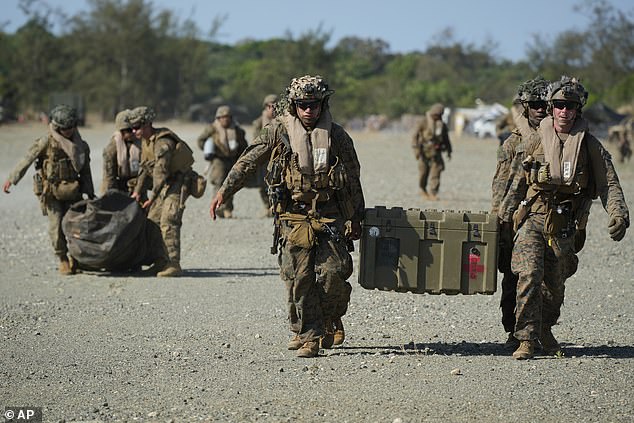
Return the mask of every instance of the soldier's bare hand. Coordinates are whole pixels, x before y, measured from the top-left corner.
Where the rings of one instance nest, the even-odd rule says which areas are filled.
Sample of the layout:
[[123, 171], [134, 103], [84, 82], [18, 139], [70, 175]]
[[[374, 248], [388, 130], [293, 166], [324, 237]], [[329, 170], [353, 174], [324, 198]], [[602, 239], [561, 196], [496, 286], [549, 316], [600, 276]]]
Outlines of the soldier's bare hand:
[[149, 199], [147, 200], [143, 203], [141, 207], [144, 209], [148, 208], [150, 207], [152, 203], [152, 199]]
[[140, 194], [136, 192], [134, 192], [130, 195], [135, 201], [140, 202]]
[[221, 193], [217, 193], [213, 199], [212, 200], [210, 207], [210, 215], [213, 220], [216, 220], [216, 211], [223, 203], [223, 196]]
[[3, 189], [6, 194], [10, 193], [10, 186], [12, 185], [10, 181], [8, 180], [4, 182]]

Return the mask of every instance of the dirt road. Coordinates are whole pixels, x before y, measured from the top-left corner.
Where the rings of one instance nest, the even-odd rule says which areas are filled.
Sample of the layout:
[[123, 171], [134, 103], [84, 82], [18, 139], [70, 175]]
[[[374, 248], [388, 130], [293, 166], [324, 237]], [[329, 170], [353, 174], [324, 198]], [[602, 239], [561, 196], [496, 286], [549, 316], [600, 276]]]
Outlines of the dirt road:
[[[212, 222], [207, 214], [211, 195], [188, 201], [182, 236], [184, 277], [168, 279], [86, 274], [64, 277], [58, 275], [43, 216], [31, 191], [32, 169], [10, 195], [1, 194], [0, 333], [3, 351], [0, 357], [0, 406], [43, 406], [44, 421], [181, 421], [476, 422], [634, 422], [634, 308], [633, 284], [634, 236], [630, 232], [620, 244], [609, 240], [606, 215], [597, 201], [592, 209], [586, 247], [580, 255], [580, 270], [569, 281], [560, 324], [553, 329], [567, 354], [563, 359], [541, 357], [523, 362], [514, 361], [504, 346], [505, 334], [500, 323], [499, 292], [490, 296], [441, 296], [402, 294], [364, 290], [356, 283], [359, 252], [355, 252], [352, 302], [345, 318], [347, 339], [343, 346], [322, 352], [318, 359], [300, 359], [285, 349], [289, 334], [285, 318], [284, 287], [278, 276], [276, 258], [269, 254], [272, 221], [260, 217], [262, 206], [256, 189], [246, 189], [236, 196], [236, 219]], [[409, 147], [409, 133], [352, 133], [362, 165], [362, 179], [368, 208], [376, 205], [480, 211], [488, 210], [497, 140], [454, 139], [454, 154], [443, 176], [439, 203], [423, 203], [416, 190], [417, 168]], [[0, 174], [3, 180], [44, 127], [11, 125], [0, 127]], [[101, 125], [80, 130], [92, 149], [92, 170], [97, 185], [101, 179], [101, 152], [113, 127]], [[617, 166], [629, 205], [634, 197], [634, 163]], [[186, 140], [193, 141], [202, 129], [199, 125], [168, 124]], [[196, 170], [203, 171], [202, 153], [197, 151]]]

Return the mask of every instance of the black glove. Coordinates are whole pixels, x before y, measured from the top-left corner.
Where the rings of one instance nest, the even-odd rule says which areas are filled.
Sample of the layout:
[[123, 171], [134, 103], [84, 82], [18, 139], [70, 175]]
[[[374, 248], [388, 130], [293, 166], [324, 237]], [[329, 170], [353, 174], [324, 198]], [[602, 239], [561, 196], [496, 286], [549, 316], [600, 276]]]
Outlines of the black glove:
[[573, 247], [575, 253], [579, 253], [583, 248], [585, 244], [586, 238], [586, 230], [584, 229], [578, 229], [575, 234], [574, 237], [574, 243]]
[[615, 241], [619, 241], [623, 239], [624, 235], [625, 235], [627, 226], [625, 220], [621, 217], [612, 217], [609, 222], [608, 226], [608, 230], [611, 238]]

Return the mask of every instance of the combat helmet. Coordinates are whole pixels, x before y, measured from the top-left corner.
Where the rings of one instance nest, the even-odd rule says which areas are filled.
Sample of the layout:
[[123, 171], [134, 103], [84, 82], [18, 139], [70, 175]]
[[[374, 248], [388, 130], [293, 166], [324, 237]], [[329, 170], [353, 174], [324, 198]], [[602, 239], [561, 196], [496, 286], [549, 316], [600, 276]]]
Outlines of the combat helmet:
[[313, 76], [305, 75], [298, 78], [293, 78], [286, 90], [286, 99], [288, 110], [292, 115], [296, 115], [296, 111], [293, 103], [298, 100], [322, 100], [322, 108], [327, 108], [329, 98], [335, 91], [330, 89], [327, 83], [320, 75]]
[[138, 126], [142, 126], [153, 122], [156, 116], [156, 114], [151, 107], [144, 106], [140, 106], [131, 110], [128, 116], [128, 120], [130, 127]]
[[226, 105], [222, 105], [217, 108], [215, 115], [215, 118], [219, 118], [227, 116], [232, 116], [232, 112], [230, 106]]
[[584, 87], [577, 78], [563, 75], [560, 80], [549, 84], [547, 96], [547, 100], [552, 104], [552, 100], [567, 100], [576, 102], [580, 105], [579, 110], [585, 105], [588, 97], [588, 93]]
[[131, 125], [129, 121], [129, 117], [132, 110], [128, 109], [127, 109], [120, 111], [115, 117], [115, 129], [119, 131], [131, 129]]
[[78, 120], [78, 115], [76, 109], [70, 106], [63, 104], [61, 104], [54, 107], [50, 112], [49, 117], [49, 121], [54, 125], [56, 129], [61, 130], [73, 128], [77, 126]]
[[430, 107], [428, 111], [430, 115], [442, 115], [443, 113], [445, 108], [443, 104], [441, 103], [435, 103]]
[[273, 104], [277, 102], [278, 100], [278, 96], [275, 94], [270, 94], [266, 96], [263, 101], [262, 106], [265, 107], [269, 104]]
[[518, 86], [517, 96], [521, 103], [535, 102], [540, 101], [547, 101], [549, 82], [541, 76], [537, 76], [536, 78], [528, 80]]

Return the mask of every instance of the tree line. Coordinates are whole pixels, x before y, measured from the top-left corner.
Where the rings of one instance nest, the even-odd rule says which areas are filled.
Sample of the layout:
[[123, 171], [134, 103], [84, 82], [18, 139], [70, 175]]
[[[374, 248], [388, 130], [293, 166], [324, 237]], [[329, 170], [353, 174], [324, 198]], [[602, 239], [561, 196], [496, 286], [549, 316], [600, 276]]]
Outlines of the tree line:
[[[420, 114], [436, 101], [457, 107], [472, 107], [475, 99], [510, 104], [519, 83], [538, 75], [554, 80], [563, 74], [579, 76], [591, 94], [590, 102], [601, 100], [613, 108], [634, 103], [634, 20], [631, 12], [617, 10], [604, 0], [584, 0], [577, 7], [577, 13], [589, 14], [591, 23], [587, 28], [560, 33], [535, 35], [527, 47], [525, 59], [515, 62], [496, 57], [494, 44], [477, 45], [456, 40], [450, 28], [439, 34], [424, 51], [401, 54], [392, 53], [387, 43], [380, 39], [347, 37], [330, 47], [331, 35], [320, 27], [295, 35], [288, 33], [284, 37], [260, 41], [249, 40], [230, 45], [217, 42], [215, 37], [222, 26], [222, 18], [216, 17], [206, 33], [190, 20], [179, 21], [171, 10], [157, 10], [149, 0], [89, 0], [89, 10], [74, 16], [64, 16], [44, 7], [38, 0], [21, 0], [20, 6], [30, 19], [14, 33], [0, 32], [0, 92], [3, 102], [12, 102], [18, 111], [47, 111], [49, 93], [57, 91], [73, 91], [83, 94], [88, 109], [109, 120], [119, 110], [140, 104], [154, 105], [161, 118], [184, 117], [191, 105], [218, 98], [227, 103], [240, 106], [252, 117], [259, 115], [262, 98], [269, 93], [280, 93], [292, 77], [307, 73], [324, 75], [337, 93], [332, 106], [339, 121], [378, 113], [393, 118], [406, 113]], [[54, 18], [61, 20], [61, 31], [53, 31]]]

